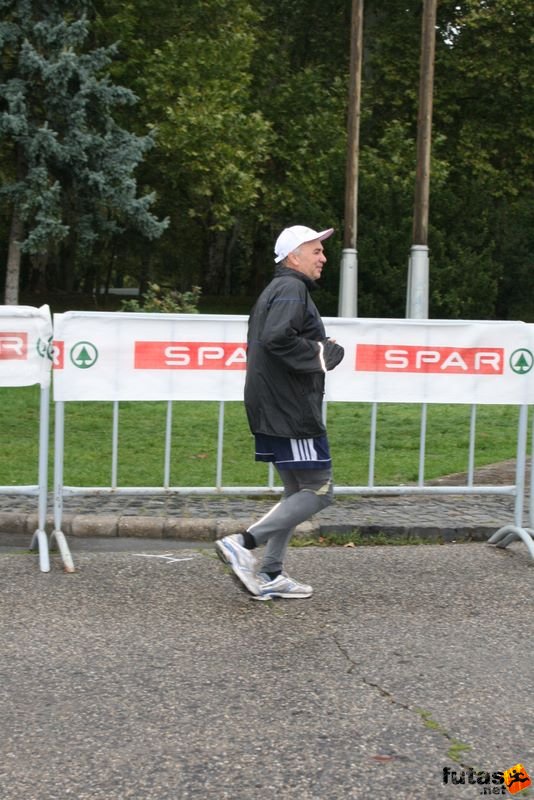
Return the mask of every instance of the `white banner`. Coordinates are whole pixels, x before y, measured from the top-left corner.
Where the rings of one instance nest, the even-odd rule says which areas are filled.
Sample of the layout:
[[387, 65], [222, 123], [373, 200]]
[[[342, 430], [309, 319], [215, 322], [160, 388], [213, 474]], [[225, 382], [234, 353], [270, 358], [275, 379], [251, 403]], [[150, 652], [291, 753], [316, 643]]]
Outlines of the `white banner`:
[[45, 305], [39, 308], [24, 306], [0, 306], [0, 387], [26, 386], [39, 383], [44, 389], [50, 385], [52, 358], [52, 325], [49, 307]]
[[534, 402], [534, 327], [520, 322], [473, 322], [469, 321], [338, 319], [329, 321], [328, 333], [346, 348], [344, 361], [327, 377], [327, 399], [348, 401], [492, 404], [526, 404]]
[[[68, 312], [54, 315], [54, 399], [61, 400], [242, 400], [245, 374], [247, 317], [220, 315], [181, 315], [104, 312]], [[327, 396], [328, 401], [506, 404], [534, 403], [534, 326], [518, 322], [451, 322], [445, 321], [348, 319], [326, 318], [326, 333], [345, 348], [345, 360], [327, 376]]]
[[246, 360], [246, 317], [185, 314], [153, 314], [113, 312], [69, 312], [54, 315], [55, 362], [54, 367], [54, 399], [62, 400], [242, 400]]

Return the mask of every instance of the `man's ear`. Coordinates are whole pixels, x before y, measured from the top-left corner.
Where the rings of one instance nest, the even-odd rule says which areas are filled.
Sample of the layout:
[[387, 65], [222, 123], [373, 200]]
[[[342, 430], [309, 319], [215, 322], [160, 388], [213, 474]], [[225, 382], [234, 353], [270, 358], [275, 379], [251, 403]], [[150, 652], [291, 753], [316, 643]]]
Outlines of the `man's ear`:
[[294, 268], [298, 267], [299, 260], [298, 259], [298, 254], [295, 252], [290, 252], [286, 258], [286, 262], [288, 266]]

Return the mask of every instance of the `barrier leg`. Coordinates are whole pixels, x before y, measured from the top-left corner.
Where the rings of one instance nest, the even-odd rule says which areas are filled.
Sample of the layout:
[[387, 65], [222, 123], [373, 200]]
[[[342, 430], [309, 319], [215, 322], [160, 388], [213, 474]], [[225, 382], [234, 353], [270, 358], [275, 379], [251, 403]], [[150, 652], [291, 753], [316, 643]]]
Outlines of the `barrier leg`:
[[528, 425], [528, 406], [521, 406], [519, 418], [516, 469], [516, 494], [514, 518], [514, 524], [502, 527], [488, 539], [488, 544], [501, 548], [505, 548], [514, 541], [520, 540], [525, 543], [533, 560], [534, 558], [534, 542], [533, 535], [534, 531], [530, 528], [524, 528], [522, 524], [526, 477], [526, 460]]
[[531, 452], [530, 471], [530, 483], [529, 506], [529, 522], [530, 528], [534, 528], [534, 412], [532, 418]]
[[500, 529], [488, 540], [488, 544], [501, 548], [505, 548], [514, 541], [522, 540], [528, 548], [531, 557], [534, 559], [534, 531], [529, 528], [522, 528], [512, 525], [507, 525]]
[[39, 485], [38, 506], [38, 526], [32, 538], [30, 549], [38, 547], [40, 568], [42, 572], [50, 572], [49, 548], [46, 530], [46, 522], [48, 479], [48, 449], [50, 393], [50, 387], [41, 387], [40, 394], [39, 450], [38, 481]]
[[75, 568], [68, 544], [64, 535], [61, 529], [62, 524], [63, 496], [63, 474], [64, 452], [64, 403], [59, 401], [55, 405], [55, 444], [54, 467], [54, 529], [51, 535], [51, 542], [55, 540], [63, 562], [65, 571], [69, 573], [75, 572]]
[[43, 572], [50, 572], [50, 565], [48, 541], [45, 530], [38, 528], [34, 534], [30, 545], [30, 549], [38, 549], [40, 570]]
[[50, 539], [51, 545], [55, 540], [64, 565], [65, 572], [70, 573], [74, 573], [75, 569], [73, 561], [67, 541], [62, 531], [60, 530], [54, 530], [51, 535]]

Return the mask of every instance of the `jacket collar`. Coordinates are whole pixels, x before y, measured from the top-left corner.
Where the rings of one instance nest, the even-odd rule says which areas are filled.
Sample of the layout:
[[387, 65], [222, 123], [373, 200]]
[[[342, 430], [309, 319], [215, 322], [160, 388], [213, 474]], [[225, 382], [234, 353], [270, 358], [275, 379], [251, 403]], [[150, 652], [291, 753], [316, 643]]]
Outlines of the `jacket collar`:
[[309, 278], [302, 273], [288, 267], [278, 265], [275, 269], [275, 277], [285, 277], [287, 276], [295, 278], [304, 282], [308, 289], [308, 290], [312, 291], [318, 288], [318, 284], [310, 278]]

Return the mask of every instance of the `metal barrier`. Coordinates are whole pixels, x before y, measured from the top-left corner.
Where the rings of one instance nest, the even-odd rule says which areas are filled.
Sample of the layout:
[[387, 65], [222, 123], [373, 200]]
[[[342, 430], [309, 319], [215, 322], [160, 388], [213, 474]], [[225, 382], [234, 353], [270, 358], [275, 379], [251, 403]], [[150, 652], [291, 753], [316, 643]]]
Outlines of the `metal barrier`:
[[[534, 543], [531, 529], [523, 527], [527, 465], [528, 406], [520, 406], [516, 446], [516, 463], [514, 483], [506, 485], [475, 484], [475, 471], [477, 406], [471, 406], [466, 478], [466, 485], [425, 485], [425, 473], [427, 405], [422, 404], [419, 446], [418, 479], [415, 485], [382, 485], [375, 482], [375, 460], [377, 444], [377, 419], [379, 404], [374, 402], [370, 407], [371, 423], [370, 428], [368, 480], [366, 484], [352, 485], [335, 485], [336, 496], [362, 495], [385, 496], [431, 495], [492, 495], [514, 497], [514, 523], [500, 528], [488, 542], [503, 547], [519, 538], [524, 542], [534, 559]], [[72, 486], [63, 484], [65, 410], [63, 402], [57, 401], [55, 405], [54, 534], [61, 531], [64, 498], [94, 494], [120, 496], [196, 495], [220, 496], [281, 494], [283, 488], [275, 483], [275, 473], [271, 464], [267, 468], [267, 482], [262, 485], [224, 485], [225, 401], [219, 401], [217, 436], [216, 465], [213, 486], [172, 486], [170, 480], [173, 445], [171, 431], [174, 401], [167, 401], [161, 485], [145, 486], [120, 486], [118, 480], [120, 417], [118, 400], [113, 402], [113, 415], [111, 445], [110, 483], [106, 486]], [[533, 490], [531, 485], [530, 500], [530, 527], [534, 518]]]
[[[520, 540], [524, 542], [527, 547], [532, 558], [534, 559], [534, 442], [534, 423], [533, 421], [531, 467], [529, 501], [529, 527], [523, 527], [522, 520], [522, 513], [524, 498], [524, 491], [517, 490], [514, 520], [514, 524], [501, 527], [497, 532], [490, 537], [488, 543], [503, 549], [513, 542]], [[518, 451], [517, 462], [519, 466], [520, 456], [524, 465], [526, 462], [528, 415], [527, 410], [524, 414], [521, 408], [522, 413], [520, 427], [525, 429], [518, 436]], [[525, 488], [526, 481], [524, 478], [521, 484]], [[519, 439], [521, 439], [521, 449], [519, 445]], [[524, 448], [524, 461], [523, 458], [523, 446]]]
[[[51, 359], [52, 324], [48, 305], [37, 308], [26, 306], [0, 306], [0, 387], [20, 387], [40, 384], [38, 473], [36, 485], [10, 485], [0, 486], [0, 493], [37, 496], [37, 527], [31, 539], [30, 549], [38, 551], [41, 572], [50, 572], [49, 544], [46, 529], [48, 477], [48, 459]], [[56, 540], [64, 558], [66, 570], [73, 571], [72, 560], [68, 558], [69, 552], [65, 538], [60, 531]]]
[[[70, 312], [53, 318], [56, 340], [54, 388], [55, 410], [54, 536], [61, 535], [64, 496], [81, 494], [148, 495], [165, 494], [248, 495], [282, 492], [274, 483], [274, 471], [270, 468], [265, 486], [226, 486], [223, 479], [223, 458], [225, 401], [242, 399], [245, 360], [246, 318], [223, 316], [126, 314], [90, 312]], [[527, 456], [528, 408], [534, 397], [532, 362], [534, 327], [518, 323], [483, 323], [411, 320], [325, 320], [328, 332], [345, 347], [346, 357], [341, 366], [328, 376], [328, 401], [372, 402], [368, 485], [336, 485], [336, 495], [490, 494], [514, 497], [514, 522], [499, 529], [489, 542], [502, 547], [521, 538], [534, 558], [532, 491], [529, 529], [523, 526]], [[64, 401], [104, 400], [113, 402], [111, 478], [108, 486], [64, 486]], [[167, 400], [163, 480], [160, 486], [121, 486], [117, 485], [119, 401]], [[213, 486], [170, 486], [171, 430], [173, 402], [188, 400], [219, 400], [216, 473]], [[412, 486], [382, 486], [376, 484], [374, 473], [377, 432], [377, 410], [380, 402], [418, 403], [422, 401], [418, 483]], [[471, 407], [467, 485], [425, 485], [427, 399], [433, 403], [462, 403]], [[504, 486], [474, 485], [476, 411], [478, 403], [519, 405], [515, 483]]]
[[30, 543], [30, 550], [38, 549], [40, 568], [42, 572], [50, 572], [50, 564], [48, 542], [46, 531], [48, 463], [48, 449], [50, 394], [50, 389], [41, 387], [39, 395], [39, 446], [37, 483], [30, 485], [8, 485], [0, 486], [0, 494], [37, 496], [37, 526]]

